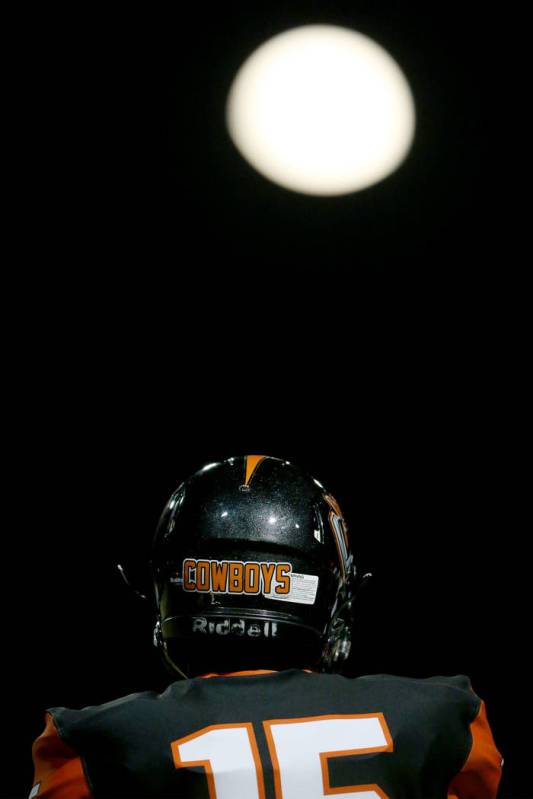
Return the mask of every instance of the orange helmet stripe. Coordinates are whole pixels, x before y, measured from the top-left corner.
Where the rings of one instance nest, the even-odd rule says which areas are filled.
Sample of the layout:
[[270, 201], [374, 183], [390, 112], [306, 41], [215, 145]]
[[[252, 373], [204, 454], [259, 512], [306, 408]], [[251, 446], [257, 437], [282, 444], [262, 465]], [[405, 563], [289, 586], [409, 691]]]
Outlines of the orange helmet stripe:
[[257, 468], [260, 464], [267, 456], [261, 455], [245, 455], [246, 467], [245, 481], [244, 485], [248, 486]]

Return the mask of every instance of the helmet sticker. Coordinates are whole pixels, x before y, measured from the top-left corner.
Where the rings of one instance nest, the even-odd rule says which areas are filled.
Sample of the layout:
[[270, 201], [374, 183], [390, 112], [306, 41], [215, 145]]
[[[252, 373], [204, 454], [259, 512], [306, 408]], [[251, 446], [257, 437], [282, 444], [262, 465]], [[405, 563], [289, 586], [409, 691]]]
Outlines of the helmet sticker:
[[314, 604], [316, 597], [318, 587], [319, 579], [318, 575], [310, 575], [295, 573], [290, 574], [291, 580], [291, 587], [288, 595], [279, 595], [275, 596], [270, 594], [265, 595], [269, 598], [301, 604]]
[[217, 594], [243, 594], [255, 596], [260, 593], [269, 599], [294, 602], [301, 604], [314, 604], [318, 586], [318, 576], [293, 573], [291, 563], [285, 562], [226, 561], [186, 558], [183, 562], [182, 578], [171, 578], [171, 582], [181, 585], [184, 591]]
[[290, 579], [289, 574], [292, 569], [292, 564], [285, 562], [281, 563], [263, 562], [224, 561], [188, 558], [183, 561], [183, 590], [203, 593], [240, 594], [256, 595], [260, 593], [267, 594], [275, 591], [275, 595], [288, 594], [290, 589]]

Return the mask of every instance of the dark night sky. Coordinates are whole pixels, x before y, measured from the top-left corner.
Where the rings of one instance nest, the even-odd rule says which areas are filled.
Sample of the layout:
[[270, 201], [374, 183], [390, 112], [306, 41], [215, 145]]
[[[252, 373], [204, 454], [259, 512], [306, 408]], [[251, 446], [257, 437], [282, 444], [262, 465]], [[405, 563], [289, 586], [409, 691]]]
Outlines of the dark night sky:
[[[30, 135], [39, 175], [36, 200], [48, 199], [41, 217], [43, 238], [55, 251], [57, 262], [72, 260], [83, 270], [94, 292], [103, 277], [102, 293], [116, 295], [123, 276], [132, 290], [160, 290], [160, 282], [191, 281], [190, 269], [202, 274], [202, 289], [211, 272], [222, 277], [224, 286], [238, 274], [267, 281], [274, 275], [282, 284], [296, 274], [308, 281], [314, 273], [319, 283], [333, 272], [343, 281], [364, 276], [374, 282], [376, 274], [410, 284], [458, 281], [469, 291], [486, 281], [487, 255], [494, 252], [491, 141], [494, 111], [486, 103], [492, 68], [488, 38], [490, 19], [475, 8], [414, 6], [336, 1], [255, 4], [221, 3], [208, 8], [132, 12], [58, 17], [55, 35], [44, 45], [35, 88], [35, 119]], [[417, 107], [417, 140], [406, 163], [389, 179], [365, 191], [339, 198], [311, 198], [281, 189], [253, 172], [232, 146], [223, 124], [226, 93], [241, 62], [265, 39], [287, 28], [313, 22], [347, 25], [377, 39], [396, 58], [411, 83]], [[47, 9], [46, 22], [54, 28]]]
[[[349, 2], [273, 2], [178, 5], [114, 10], [34, 11], [17, 32], [21, 84], [20, 180], [13, 203], [24, 211], [6, 313], [10, 314], [7, 359], [13, 403], [7, 426], [13, 435], [14, 563], [26, 563], [30, 580], [12, 568], [9, 594], [23, 618], [11, 637], [27, 664], [39, 663], [30, 680], [13, 674], [13, 698], [24, 694], [24, 714], [17, 705], [12, 757], [19, 765], [4, 796], [25, 796], [31, 784], [31, 741], [41, 732], [43, 708], [57, 704], [83, 707], [151, 686], [161, 678], [150, 642], [150, 614], [125, 595], [113, 572], [117, 557], [143, 555], [163, 505], [176, 484], [207, 461], [247, 452], [263, 452], [301, 463], [333, 490], [346, 513], [363, 569], [376, 572], [352, 673], [377, 671], [418, 676], [466, 673], [484, 700], [507, 767], [502, 799], [522, 797], [514, 713], [508, 701], [511, 587], [505, 543], [519, 522], [522, 479], [516, 462], [522, 407], [524, 312], [523, 278], [512, 269], [512, 203], [504, 194], [502, 173], [491, 174], [496, 144], [488, 92], [497, 68], [490, 44], [497, 23], [474, 5]], [[417, 133], [409, 159], [387, 180], [365, 191], [340, 198], [312, 198], [281, 189], [255, 173], [238, 155], [224, 128], [225, 97], [237, 68], [257, 45], [283, 29], [314, 22], [348, 25], [374, 38], [394, 56], [411, 82], [417, 109]]]

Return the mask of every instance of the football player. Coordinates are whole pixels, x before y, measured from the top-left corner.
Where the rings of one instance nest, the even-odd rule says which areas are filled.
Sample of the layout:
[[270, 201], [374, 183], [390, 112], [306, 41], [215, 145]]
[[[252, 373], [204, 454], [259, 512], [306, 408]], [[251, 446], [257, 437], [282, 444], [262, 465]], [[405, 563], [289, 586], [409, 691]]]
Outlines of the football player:
[[340, 672], [350, 650], [354, 603], [361, 586], [370, 575], [358, 576], [345, 522], [337, 502], [322, 484], [288, 461], [250, 454], [205, 466], [176, 489], [164, 509], [154, 539], [151, 562], [156, 613], [154, 640], [173, 679], [164, 692], [144, 691], [84, 709], [47, 708], [44, 731], [33, 744], [35, 776], [30, 796], [40, 799], [82, 799], [106, 797], [171, 797], [175, 799], [319, 799], [333, 794], [341, 799], [356, 795], [361, 799], [493, 799], [497, 794], [503, 761], [492, 737], [483, 701], [475, 694], [466, 675], [441, 676], [419, 679], [382, 674], [346, 678]]

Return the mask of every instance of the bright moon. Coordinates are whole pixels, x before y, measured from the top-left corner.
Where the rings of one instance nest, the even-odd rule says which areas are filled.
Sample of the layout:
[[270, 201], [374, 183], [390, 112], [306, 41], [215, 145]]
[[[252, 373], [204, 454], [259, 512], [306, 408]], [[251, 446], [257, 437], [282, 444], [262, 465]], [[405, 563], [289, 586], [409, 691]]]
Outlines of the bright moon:
[[369, 187], [392, 173], [404, 160], [412, 144], [415, 126], [415, 107], [409, 84], [397, 63], [379, 44], [361, 33], [337, 26], [310, 25], [286, 31], [263, 44], [246, 60], [235, 77], [227, 99], [226, 118], [230, 136], [243, 157], [260, 173], [285, 188], [311, 195], [341, 195]]

